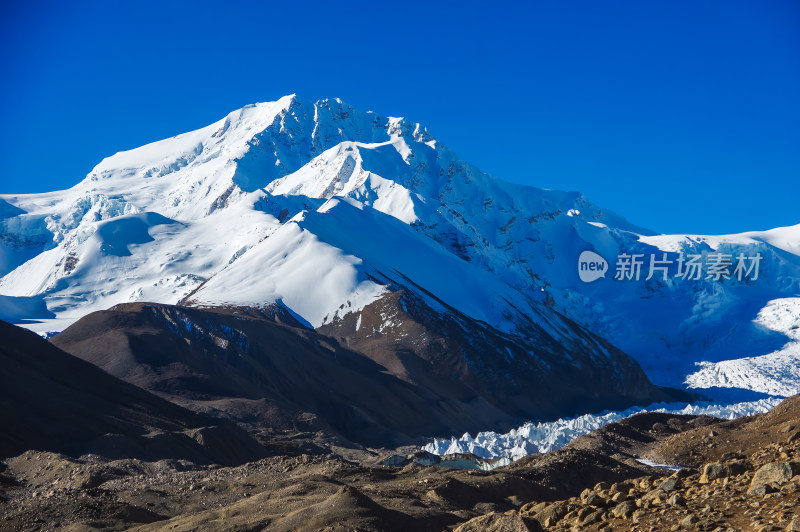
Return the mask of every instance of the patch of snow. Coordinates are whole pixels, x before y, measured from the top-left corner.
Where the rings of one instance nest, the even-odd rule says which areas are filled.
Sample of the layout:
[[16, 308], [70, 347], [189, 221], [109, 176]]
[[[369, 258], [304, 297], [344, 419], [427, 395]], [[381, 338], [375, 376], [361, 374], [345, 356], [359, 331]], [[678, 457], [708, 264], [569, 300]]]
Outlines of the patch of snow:
[[684, 468], [677, 466], [657, 463], [650, 460], [644, 459], [637, 459], [637, 462], [647, 465], [652, 467], [661, 468], [673, 471], [679, 471]]

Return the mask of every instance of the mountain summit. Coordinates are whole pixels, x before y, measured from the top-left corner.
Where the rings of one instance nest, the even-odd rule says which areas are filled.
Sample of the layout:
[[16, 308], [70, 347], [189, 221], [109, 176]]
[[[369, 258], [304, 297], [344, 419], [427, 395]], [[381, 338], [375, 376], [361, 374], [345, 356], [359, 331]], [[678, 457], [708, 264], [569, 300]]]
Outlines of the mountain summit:
[[[308, 103], [289, 95], [277, 101], [247, 106], [205, 128], [111, 156], [97, 165], [83, 181], [65, 192], [3, 197], [3, 254], [0, 291], [7, 296], [40, 297], [58, 317], [73, 318], [122, 302], [145, 300], [174, 303], [190, 295], [197, 303], [261, 305], [280, 301], [314, 328], [369, 303], [387, 291], [388, 282], [407, 279], [474, 318], [512, 330], [515, 314], [532, 315], [543, 297], [530, 288], [537, 278], [525, 257], [537, 248], [537, 220], [552, 219], [579, 208], [590, 219], [635, 230], [619, 217], [596, 208], [578, 194], [542, 190], [501, 182], [464, 162], [417, 124], [357, 110], [337, 99]], [[229, 292], [235, 285], [242, 293]]]
[[[681, 386], [697, 362], [706, 361], [705, 374], [691, 382], [702, 387], [723, 385], [738, 368], [719, 369], [721, 360], [756, 355], [786, 357], [794, 323], [773, 320], [775, 331], [751, 322], [772, 305], [800, 309], [795, 296], [800, 290], [800, 227], [727, 237], [657, 235], [589, 202], [580, 193], [546, 190], [500, 181], [463, 161], [419, 124], [358, 110], [336, 98], [307, 103], [293, 95], [272, 102], [249, 105], [204, 128], [108, 157], [70, 190], [43, 194], [0, 196], [0, 318], [39, 321], [27, 325], [40, 333], [57, 332], [84, 315], [122, 303], [147, 301], [198, 307], [284, 309], [302, 325], [366, 347], [381, 338], [402, 345], [405, 318], [434, 336], [461, 334], [466, 346], [479, 345], [472, 336], [493, 338], [489, 354], [462, 354], [472, 378], [489, 358], [492, 376], [513, 375], [522, 364], [545, 373], [558, 366], [587, 384], [596, 370], [609, 379], [611, 393], [645, 399], [648, 385], [615, 345], [635, 356], [658, 383]], [[606, 258], [613, 270], [615, 257], [628, 253], [664, 256], [674, 263], [680, 253], [705, 254], [742, 248], [763, 255], [760, 282], [743, 283], [655, 278], [626, 282], [613, 279], [613, 272], [591, 284], [580, 282], [576, 260], [588, 249]], [[794, 385], [792, 375], [763, 376], [782, 392]], [[407, 347], [429, 363], [436, 357]], [[415, 374], [405, 362], [402, 370], [410, 380]]]

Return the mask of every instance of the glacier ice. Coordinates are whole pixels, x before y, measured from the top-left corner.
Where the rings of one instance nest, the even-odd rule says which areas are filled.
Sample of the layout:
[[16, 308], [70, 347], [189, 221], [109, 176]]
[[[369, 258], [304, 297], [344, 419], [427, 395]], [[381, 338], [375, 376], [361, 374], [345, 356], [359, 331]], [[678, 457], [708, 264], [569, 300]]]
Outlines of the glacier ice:
[[603, 426], [643, 412], [658, 412], [685, 415], [705, 415], [729, 419], [766, 412], [781, 402], [782, 398], [772, 397], [752, 401], [723, 405], [704, 402], [690, 404], [670, 403], [660, 403], [642, 407], [634, 407], [621, 411], [607, 411], [597, 414], [587, 414], [573, 418], [564, 418], [549, 422], [527, 423], [504, 434], [499, 434], [493, 431], [481, 432], [474, 437], [467, 433], [458, 438], [436, 439], [422, 447], [423, 450], [439, 456], [462, 453], [471, 453], [481, 458], [499, 458], [503, 457], [515, 460], [532, 454], [549, 452], [560, 448], [576, 438], [589, 433]]

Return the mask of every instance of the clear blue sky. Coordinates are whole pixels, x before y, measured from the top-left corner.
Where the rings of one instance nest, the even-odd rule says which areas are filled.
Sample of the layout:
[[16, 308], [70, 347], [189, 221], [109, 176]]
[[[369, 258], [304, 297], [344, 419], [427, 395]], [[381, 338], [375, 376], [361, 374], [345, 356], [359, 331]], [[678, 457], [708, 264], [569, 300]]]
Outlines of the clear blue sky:
[[54, 2], [7, 0], [0, 7], [0, 193], [47, 191], [72, 186], [105, 156], [209, 124], [242, 105], [295, 93], [306, 100], [337, 96], [358, 107], [418, 121], [468, 161], [501, 178], [541, 187], [580, 190], [597, 204], [613, 209], [636, 223], [663, 232], [726, 233], [800, 223], [800, 2], [794, 0], [640, 1], [420, 2], [171, 2]]

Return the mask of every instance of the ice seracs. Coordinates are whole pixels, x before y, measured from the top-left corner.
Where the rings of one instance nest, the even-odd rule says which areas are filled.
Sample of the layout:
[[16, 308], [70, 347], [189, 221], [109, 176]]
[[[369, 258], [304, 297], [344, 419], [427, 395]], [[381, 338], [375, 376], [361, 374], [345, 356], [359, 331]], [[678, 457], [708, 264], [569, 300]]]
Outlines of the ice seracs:
[[766, 412], [781, 402], [781, 398], [769, 398], [753, 401], [723, 405], [716, 405], [702, 402], [694, 404], [655, 404], [648, 407], [635, 407], [623, 411], [584, 415], [575, 418], [561, 419], [551, 422], [528, 423], [501, 435], [490, 431], [478, 433], [474, 438], [467, 432], [459, 438], [437, 439], [425, 445], [423, 450], [439, 456], [463, 453], [470, 453], [482, 458], [508, 458], [514, 460], [532, 454], [549, 452], [560, 448], [581, 435], [587, 434], [603, 426], [643, 412], [658, 412], [685, 415], [706, 415], [730, 419]]

